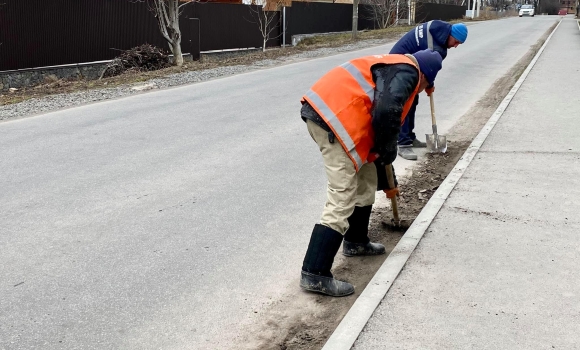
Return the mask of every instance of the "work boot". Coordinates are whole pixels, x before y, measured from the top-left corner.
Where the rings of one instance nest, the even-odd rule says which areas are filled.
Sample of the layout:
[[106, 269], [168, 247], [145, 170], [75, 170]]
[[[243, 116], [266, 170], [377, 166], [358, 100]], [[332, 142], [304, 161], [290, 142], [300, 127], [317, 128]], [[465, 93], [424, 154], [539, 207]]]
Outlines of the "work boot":
[[340, 233], [328, 227], [318, 224], [316, 224], [313, 230], [309, 245], [304, 260], [301, 275], [300, 285], [303, 289], [324, 294], [335, 297], [346, 296], [354, 293], [354, 287], [352, 284], [334, 279], [330, 270], [332, 266], [334, 258], [339, 248], [343, 238]]
[[419, 139], [414, 139], [412, 145], [415, 148], [426, 148], [427, 146], [427, 144], [418, 140]]
[[369, 242], [365, 244], [361, 243], [357, 243], [347, 242], [346, 239], [343, 243], [343, 255], [350, 257], [356, 256], [360, 256], [379, 255], [385, 254], [386, 250], [384, 245], [377, 243]]
[[372, 207], [372, 206], [359, 207], [355, 207], [352, 215], [348, 218], [349, 228], [345, 234], [343, 244], [343, 255], [350, 257], [354, 256], [375, 255], [380, 255], [385, 253], [385, 249], [384, 245], [377, 243], [372, 243], [368, 237], [368, 229]]
[[417, 160], [417, 156], [414, 152], [412, 148], [412, 145], [399, 145], [398, 148], [398, 155], [405, 159], [410, 160]]

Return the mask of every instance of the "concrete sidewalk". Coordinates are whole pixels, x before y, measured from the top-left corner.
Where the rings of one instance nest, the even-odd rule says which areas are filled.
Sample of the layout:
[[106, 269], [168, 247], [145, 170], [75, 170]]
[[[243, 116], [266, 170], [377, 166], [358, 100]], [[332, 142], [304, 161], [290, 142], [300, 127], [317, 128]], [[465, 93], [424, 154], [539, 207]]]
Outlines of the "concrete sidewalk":
[[403, 269], [355, 342], [354, 349], [580, 349], [580, 91], [580, 33], [576, 20], [569, 17], [563, 20], [517, 93], [441, 208]]

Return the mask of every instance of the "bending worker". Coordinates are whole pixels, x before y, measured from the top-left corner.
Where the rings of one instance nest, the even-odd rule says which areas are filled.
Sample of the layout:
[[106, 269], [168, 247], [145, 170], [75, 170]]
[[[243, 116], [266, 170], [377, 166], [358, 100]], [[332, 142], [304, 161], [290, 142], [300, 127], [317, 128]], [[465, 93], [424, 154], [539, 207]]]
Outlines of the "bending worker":
[[[390, 54], [413, 54], [422, 50], [429, 49], [437, 51], [444, 60], [447, 55], [447, 49], [454, 48], [463, 43], [467, 40], [468, 30], [464, 23], [452, 24], [443, 21], [433, 20], [419, 25], [404, 35], [391, 49]], [[417, 140], [414, 132], [415, 122], [415, 114], [419, 99], [417, 95], [401, 129], [399, 136], [398, 143], [399, 149], [398, 154], [403, 158], [409, 160], [417, 160], [417, 156], [411, 147], [423, 148], [426, 147], [426, 143]], [[428, 96], [434, 91], [434, 86], [430, 86], [426, 90]]]
[[[304, 289], [333, 296], [344, 296], [355, 292], [352, 284], [334, 279], [330, 269], [344, 237], [343, 254], [348, 256], [376, 255], [385, 253], [385, 247], [381, 244], [369, 242], [368, 226], [378, 184], [377, 166], [383, 170], [394, 161], [397, 155], [397, 141], [400, 127], [417, 94], [433, 84], [436, 76], [442, 65], [442, 59], [439, 53], [431, 50], [424, 50], [411, 55], [375, 55], [355, 59], [333, 69], [316, 82], [302, 99], [301, 117], [306, 121], [309, 133], [320, 149], [328, 179], [327, 200], [319, 223], [314, 226], [302, 269], [300, 285]], [[385, 191], [389, 199], [398, 193], [398, 188], [378, 188]]]

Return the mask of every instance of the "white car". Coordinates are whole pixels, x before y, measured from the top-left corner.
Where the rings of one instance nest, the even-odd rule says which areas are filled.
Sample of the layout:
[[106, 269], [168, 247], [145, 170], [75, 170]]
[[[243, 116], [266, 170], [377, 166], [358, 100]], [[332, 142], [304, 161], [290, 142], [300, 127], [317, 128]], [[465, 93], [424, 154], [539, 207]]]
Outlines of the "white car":
[[521, 17], [525, 15], [530, 15], [528, 16], [534, 17], [535, 13], [534, 6], [532, 5], [524, 4], [526, 5], [522, 5], [519, 11], [519, 17]]

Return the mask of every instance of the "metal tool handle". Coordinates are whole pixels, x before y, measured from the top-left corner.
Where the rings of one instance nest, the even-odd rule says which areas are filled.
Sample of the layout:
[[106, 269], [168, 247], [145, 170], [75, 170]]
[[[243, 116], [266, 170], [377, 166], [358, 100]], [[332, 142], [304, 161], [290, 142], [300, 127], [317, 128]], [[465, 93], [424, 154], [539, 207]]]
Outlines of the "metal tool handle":
[[[391, 164], [389, 164], [385, 166], [388, 184], [391, 189], [395, 188], [395, 184], [394, 177]], [[396, 196], [392, 198], [391, 197], [391, 202], [393, 213], [393, 217], [395, 222], [398, 223], [400, 222], [398, 209], [398, 205]]]
[[429, 97], [430, 97], [431, 116], [432, 122], [432, 126], [433, 132], [436, 136], [437, 134], [437, 127], [436, 122], [435, 111], [433, 94], [432, 92]]

